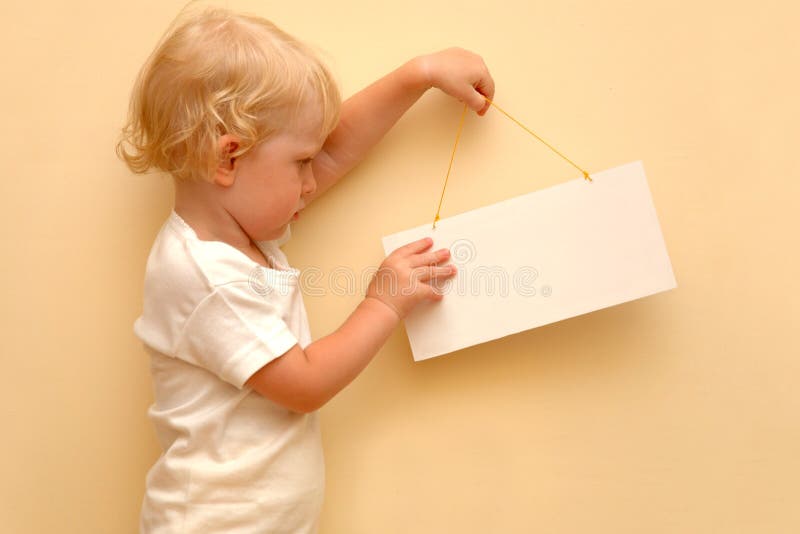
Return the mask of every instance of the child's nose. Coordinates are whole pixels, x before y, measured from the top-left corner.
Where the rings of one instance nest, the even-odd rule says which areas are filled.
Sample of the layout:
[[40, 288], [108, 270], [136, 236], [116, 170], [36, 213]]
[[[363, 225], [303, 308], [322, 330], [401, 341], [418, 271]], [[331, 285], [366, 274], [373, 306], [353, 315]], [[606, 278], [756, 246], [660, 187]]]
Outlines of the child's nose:
[[316, 190], [317, 184], [312, 172], [309, 171], [306, 176], [304, 182], [303, 188], [303, 192], [305, 195], [309, 195], [313, 194]]

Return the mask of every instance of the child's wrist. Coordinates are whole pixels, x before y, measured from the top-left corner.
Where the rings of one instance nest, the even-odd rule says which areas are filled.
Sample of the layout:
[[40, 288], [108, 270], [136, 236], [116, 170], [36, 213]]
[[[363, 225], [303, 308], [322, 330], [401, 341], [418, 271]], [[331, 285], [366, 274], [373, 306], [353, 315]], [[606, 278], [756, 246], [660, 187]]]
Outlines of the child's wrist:
[[415, 57], [407, 62], [406, 66], [409, 72], [408, 78], [411, 85], [417, 89], [424, 92], [433, 87], [433, 83], [429, 64], [425, 55]]
[[375, 296], [369, 295], [364, 298], [363, 303], [374, 308], [390, 318], [399, 322], [403, 317], [398, 309], [390, 303], [383, 300]]

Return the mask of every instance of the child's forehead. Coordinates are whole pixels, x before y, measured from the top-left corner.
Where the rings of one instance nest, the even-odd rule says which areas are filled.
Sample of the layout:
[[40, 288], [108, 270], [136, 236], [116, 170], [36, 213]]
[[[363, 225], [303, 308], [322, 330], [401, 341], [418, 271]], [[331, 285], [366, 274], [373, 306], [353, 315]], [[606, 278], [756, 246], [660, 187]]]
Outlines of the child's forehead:
[[308, 130], [319, 129], [322, 127], [323, 115], [323, 111], [321, 103], [317, 101], [311, 101], [307, 100], [298, 105], [292, 120], [294, 127], [299, 130]]
[[295, 138], [301, 143], [308, 145], [317, 145], [321, 136], [324, 135], [322, 131], [324, 118], [320, 106], [307, 106], [299, 111], [293, 120], [291, 120], [287, 130], [290, 135]]
[[324, 137], [320, 127], [312, 128], [305, 128], [291, 127], [283, 130], [279, 136], [283, 139], [282, 143], [292, 150], [303, 152], [313, 153], [319, 151], [324, 141]]

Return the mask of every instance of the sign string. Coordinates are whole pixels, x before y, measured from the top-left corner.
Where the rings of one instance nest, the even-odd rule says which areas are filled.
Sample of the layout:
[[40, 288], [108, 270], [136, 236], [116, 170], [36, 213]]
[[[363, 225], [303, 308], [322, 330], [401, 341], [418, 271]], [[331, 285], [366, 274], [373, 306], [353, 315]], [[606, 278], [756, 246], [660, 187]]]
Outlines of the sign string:
[[[585, 180], [593, 182], [588, 172], [576, 164], [550, 144], [509, 114], [488, 98], [484, 97], [489, 103], [514, 122], [525, 130], [582, 173]], [[436, 222], [440, 220], [440, 212], [449, 177], [457, 148], [463, 128], [468, 107], [465, 103], [455, 141], [442, 192], [433, 223], [433, 228], [436, 229]]]

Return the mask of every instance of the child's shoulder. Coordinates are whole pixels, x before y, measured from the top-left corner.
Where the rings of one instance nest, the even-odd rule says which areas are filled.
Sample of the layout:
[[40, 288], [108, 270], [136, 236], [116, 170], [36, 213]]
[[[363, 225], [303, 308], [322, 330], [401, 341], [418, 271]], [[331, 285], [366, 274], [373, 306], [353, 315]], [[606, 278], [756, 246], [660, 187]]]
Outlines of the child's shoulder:
[[[171, 353], [190, 318], [209, 313], [228, 313], [233, 317], [262, 321], [269, 313], [282, 313], [289, 299], [284, 289], [288, 278], [296, 279], [296, 274], [265, 270], [239, 250], [223, 242], [200, 240], [191, 228], [173, 211], [161, 227], [154, 241], [148, 257], [144, 280], [142, 314], [136, 321], [134, 330], [141, 339], [161, 353]], [[259, 242], [277, 255], [281, 254], [276, 241]], [[217, 306], [221, 302], [226, 304], [221, 308]]]
[[168, 289], [207, 293], [218, 287], [237, 282], [247, 281], [253, 268], [253, 262], [241, 252], [224, 242], [200, 240], [188, 224], [173, 210], [160, 229], [154, 241], [148, 256], [144, 282], [154, 284], [163, 289]]

